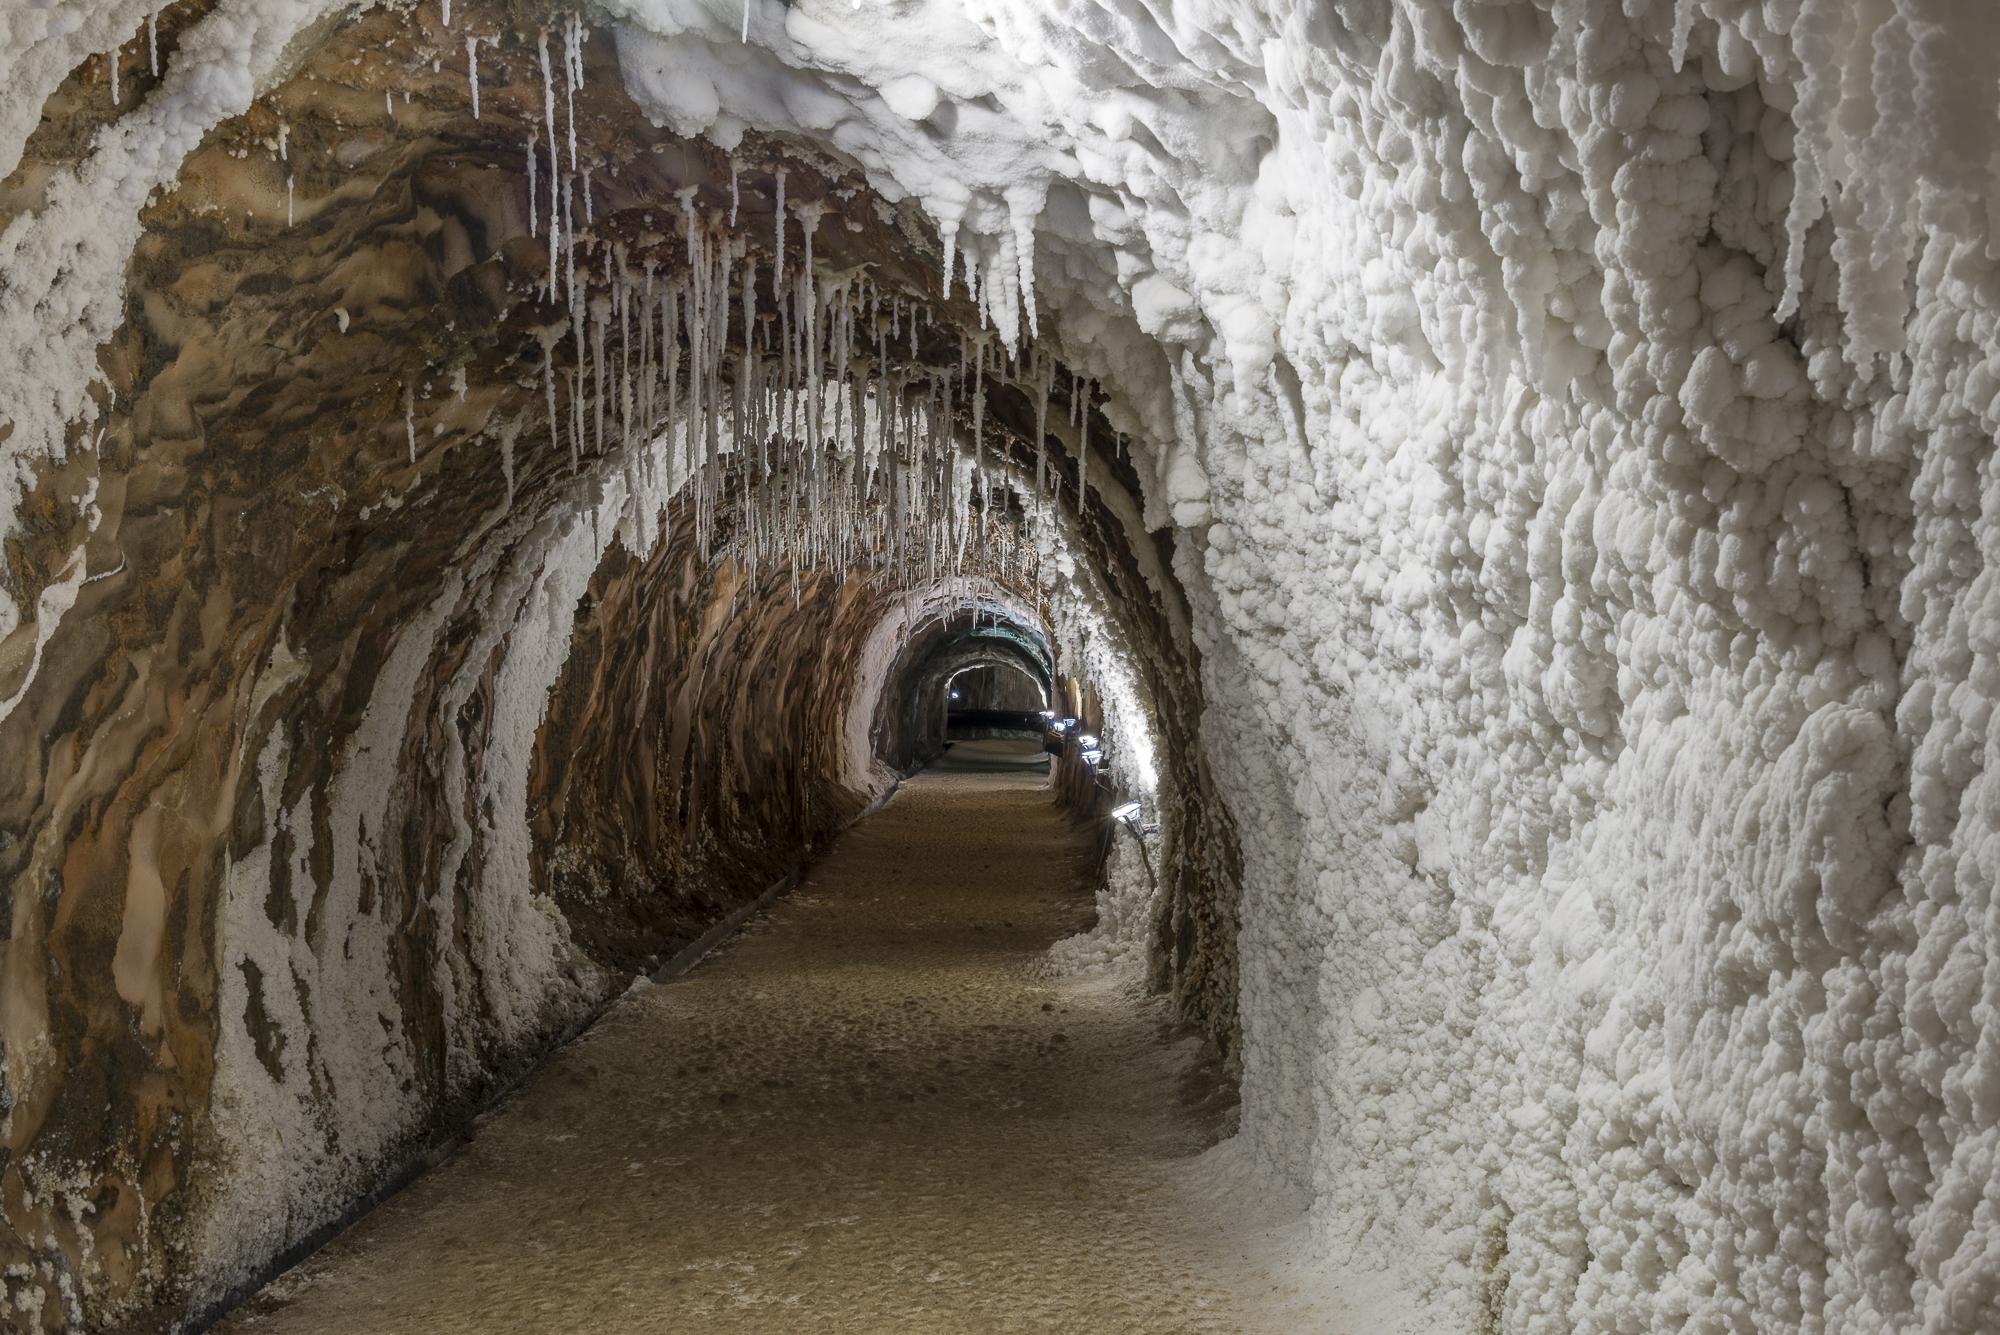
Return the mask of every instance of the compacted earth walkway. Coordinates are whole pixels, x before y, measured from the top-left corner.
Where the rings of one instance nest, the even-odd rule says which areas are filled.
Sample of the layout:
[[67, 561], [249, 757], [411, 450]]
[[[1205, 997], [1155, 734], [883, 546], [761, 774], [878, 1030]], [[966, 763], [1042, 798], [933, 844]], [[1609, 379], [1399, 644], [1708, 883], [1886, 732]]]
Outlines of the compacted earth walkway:
[[769, 915], [680, 979], [637, 989], [482, 1122], [461, 1153], [380, 1207], [226, 1320], [228, 1332], [347, 1332], [1224, 1331], [1257, 1329], [1248, 1295], [1268, 1289], [1211, 1206], [1186, 1188], [1188, 1161], [1216, 1138], [1220, 1091], [1196, 1044], [1167, 1030], [1161, 1008], [1124, 982], [1052, 978], [1046, 949], [1091, 920], [1087, 875], [1099, 832], [1078, 828], [1051, 804], [1038, 752], [1004, 743], [963, 743], [845, 837]]

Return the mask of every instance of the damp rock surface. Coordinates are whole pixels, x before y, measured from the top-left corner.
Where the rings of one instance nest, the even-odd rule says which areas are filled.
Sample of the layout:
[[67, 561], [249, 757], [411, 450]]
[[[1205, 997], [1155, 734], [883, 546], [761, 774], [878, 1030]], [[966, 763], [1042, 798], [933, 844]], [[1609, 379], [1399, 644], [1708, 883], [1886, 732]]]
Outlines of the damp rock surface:
[[1189, 1165], [1217, 1138], [1232, 1102], [1211, 1060], [1123, 975], [1059, 978], [1046, 965], [1047, 946], [1089, 923], [1086, 873], [1101, 834], [1052, 804], [1039, 750], [998, 741], [963, 743], [840, 841], [791, 896], [720, 952], [668, 984], [640, 984], [597, 1025], [485, 1119], [458, 1158], [387, 1203], [222, 1325], [229, 1335], [370, 1332], [893, 1330], [1237, 1331], [1257, 1329], [1270, 1282], [1193, 1184]]

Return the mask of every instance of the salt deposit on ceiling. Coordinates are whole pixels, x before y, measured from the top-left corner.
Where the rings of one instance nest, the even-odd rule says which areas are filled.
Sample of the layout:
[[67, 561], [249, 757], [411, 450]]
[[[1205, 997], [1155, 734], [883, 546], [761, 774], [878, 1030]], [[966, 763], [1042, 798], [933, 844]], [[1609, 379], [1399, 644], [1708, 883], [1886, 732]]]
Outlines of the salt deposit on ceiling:
[[[912, 200], [933, 223], [948, 280], [1010, 349], [1036, 343], [1102, 385], [1143, 484], [1131, 531], [1171, 529], [1173, 564], [1203, 656], [1202, 761], [1220, 781], [1242, 838], [1241, 1007], [1245, 1159], [1312, 1196], [1315, 1262], [1336, 1288], [1385, 1295], [1380, 1329], [1984, 1330], [2000, 1305], [2000, 918], [1991, 717], [2000, 679], [1993, 444], [2000, 427], [2000, 289], [1991, 257], [1998, 17], [1980, 0], [1520, 0], [1331, 4], [601, 0], [583, 21], [611, 34], [631, 99], [660, 125], [731, 149], [756, 130], [855, 169], [888, 205]], [[163, 79], [0, 234], [0, 413], [17, 470], [89, 437], [98, 347], [117, 330], [141, 206], [212, 126], [247, 109], [335, 0], [222, 0], [183, 33]], [[146, 0], [98, 0], [0, 18], [0, 166], [12, 167], [44, 101], [84, 58], [142, 30]], [[40, 650], [86, 574], [79, 562], [0, 620]], [[0, 534], [22, 522], [5, 488]]]

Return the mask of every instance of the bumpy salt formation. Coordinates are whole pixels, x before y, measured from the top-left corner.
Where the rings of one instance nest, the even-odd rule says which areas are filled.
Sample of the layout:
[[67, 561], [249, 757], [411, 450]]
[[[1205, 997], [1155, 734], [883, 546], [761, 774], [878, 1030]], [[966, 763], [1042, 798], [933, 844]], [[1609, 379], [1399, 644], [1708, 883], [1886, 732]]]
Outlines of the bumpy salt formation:
[[[523, 233], [536, 232], [534, 361], [509, 367], [548, 429], [547, 461], [508, 434], [507, 512], [519, 450], [541, 500], [408, 620], [373, 698], [402, 713], [433, 650], [466, 664], [445, 714], [499, 704], [521, 766], [610, 528], [640, 562], [675, 487], [701, 568], [783, 570], [784, 601], [862, 559], [905, 599], [984, 551], [997, 596], [1043, 602], [1142, 752], [1156, 715], [1183, 729], [1168, 787], [1227, 803], [1174, 836], [1198, 864], [1241, 872], [1137, 921], [1242, 1065], [1241, 1165], [1302, 1192], [1319, 1274], [1413, 1329], [1983, 1330], [2000, 1302], [1995, 822], [1985, 769], [1994, 694], [1991, 456], [2000, 410], [1993, 229], [1996, 16], [1977, 0], [1376, 3], [749, 0], [606, 0], [490, 36], [481, 124], [505, 123]], [[0, 170], [16, 171], [49, 99], [102, 86], [101, 127], [74, 161], [10, 178], [0, 294], [0, 536], [13, 542], [0, 619], [0, 717], [52, 719], [50, 663], [90, 657], [79, 617], [123, 556], [97, 441], [126, 449], [99, 354], [126, 330], [132, 257], [191, 152], [244, 116], [345, 7], [334, 0], [93, 1], [0, 18]], [[482, 1042], [452, 1049], [464, 1073], [527, 1041], [540, 1000], [578, 984], [531, 885], [528, 829], [484, 830], [477, 801], [451, 817], [451, 863], [491, 838], [499, 932], [425, 967], [497, 979]], [[654, 127], [729, 155], [730, 201], [653, 199], [651, 230], [683, 244], [673, 278], [593, 238], [586, 169], [628, 129], [592, 112], [592, 47]], [[246, 908], [322, 817], [291, 806], [277, 739], [240, 760], [260, 814], [230, 841], [224, 939], [250, 940], [267, 979], [297, 939]], [[356, 1130], [309, 1179], [242, 1172], [263, 1206], [336, 1200], [420, 1107], [312, 1106], [224, 1080], [216, 1097]], [[783, 196], [739, 254], [734, 160], [775, 140], [869, 191], [811, 226]], [[921, 293], [799, 263], [873, 207], [938, 259]], [[378, 954], [301, 980], [352, 989], [347, 1018], [264, 1017], [256, 1034], [364, 1033], [397, 968]], [[998, 502], [972, 420], [997, 363], [1024, 394]], [[80, 1310], [90, 1268], [42, 1242], [20, 1264], [42, 1312]], [[46, 1091], [47, 1024], [10, 1019], [8, 1090]], [[159, 74], [111, 105], [116, 50], [161, 14]], [[214, 1236], [188, 1265], [226, 1277], [280, 1240]], [[269, 635], [252, 703], [315, 670]], [[1046, 409], [1054, 385], [1097, 385], [1105, 433]], [[466, 640], [446, 633], [470, 589], [518, 611]], [[1148, 665], [1121, 607], [1157, 598], [1166, 668]], [[395, 785], [401, 723], [365, 745], [370, 785]], [[116, 995], [164, 1014], [135, 944]], [[513, 770], [463, 790], [516, 811], [529, 780]], [[893, 357], [937, 321], [966, 357]], [[232, 1026], [259, 988], [236, 968], [218, 1005]], [[1199, 646], [1201, 699], [1173, 695], [1185, 643]], [[320, 92], [358, 123], [365, 99], [329, 78]], [[323, 139], [330, 155], [377, 152], [354, 133]], [[357, 914], [374, 873], [338, 872]], [[326, 172], [293, 229], [340, 189]], [[501, 23], [463, 4], [452, 33]]]

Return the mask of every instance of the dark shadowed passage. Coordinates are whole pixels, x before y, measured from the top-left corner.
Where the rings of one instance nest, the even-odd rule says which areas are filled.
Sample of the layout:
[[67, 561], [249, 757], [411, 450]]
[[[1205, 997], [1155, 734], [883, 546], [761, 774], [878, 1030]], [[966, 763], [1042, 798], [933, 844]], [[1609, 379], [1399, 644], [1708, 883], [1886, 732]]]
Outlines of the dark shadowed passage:
[[1088, 876], [1100, 833], [1055, 808], [1033, 743], [963, 742], [837, 843], [791, 896], [720, 952], [669, 984], [642, 984], [481, 1123], [465, 1149], [268, 1289], [222, 1326], [233, 1332], [954, 1330], [1223, 1331], [1272, 1328], [1257, 1315], [1272, 1283], [1231, 1247], [1216, 1209], [1189, 1189], [1186, 1165], [1221, 1133], [1231, 1098], [1194, 1040], [1170, 1029], [1163, 1005], [1120, 982], [1050, 976], [1046, 947], [1090, 922]]

